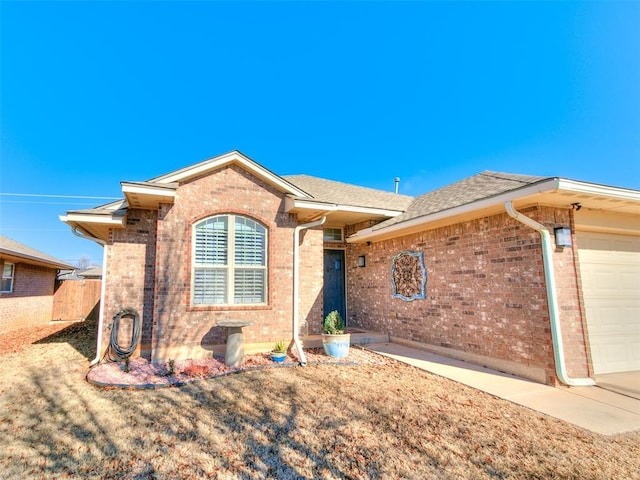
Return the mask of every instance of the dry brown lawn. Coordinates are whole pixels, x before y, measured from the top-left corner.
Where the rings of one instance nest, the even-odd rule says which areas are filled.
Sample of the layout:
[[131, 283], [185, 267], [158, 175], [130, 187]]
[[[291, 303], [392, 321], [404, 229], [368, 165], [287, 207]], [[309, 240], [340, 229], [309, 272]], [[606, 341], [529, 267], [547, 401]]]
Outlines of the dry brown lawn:
[[640, 432], [608, 437], [592, 433], [392, 360], [376, 366], [331, 365], [260, 370], [206, 380], [180, 387], [149, 390], [98, 389], [83, 380], [93, 351], [95, 324], [73, 324], [0, 335], [0, 479], [102, 478], [153, 479], [157, 478], [282, 479], [430, 479], [536, 478], [615, 479], [640, 478]]

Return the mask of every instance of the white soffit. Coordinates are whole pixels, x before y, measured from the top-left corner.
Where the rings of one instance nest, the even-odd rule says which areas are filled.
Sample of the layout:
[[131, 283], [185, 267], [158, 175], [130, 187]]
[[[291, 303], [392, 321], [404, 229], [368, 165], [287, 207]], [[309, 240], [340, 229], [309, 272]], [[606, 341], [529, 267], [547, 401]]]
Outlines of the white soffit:
[[173, 203], [175, 198], [177, 185], [176, 183], [151, 185], [132, 182], [121, 182], [122, 190], [128, 203], [131, 208], [148, 208], [153, 209], [158, 208], [159, 203]]
[[308, 210], [330, 212], [346, 212], [364, 214], [370, 214], [379, 217], [395, 217], [403, 213], [402, 211], [375, 208], [336, 204], [332, 204], [303, 199], [296, 199], [287, 197], [285, 201], [285, 208], [286, 212], [293, 212], [303, 210]]
[[99, 214], [68, 212], [66, 216], [59, 216], [59, 218], [62, 222], [70, 224], [75, 223], [81, 224], [85, 223], [89, 224], [93, 223], [106, 225], [114, 227], [124, 227], [125, 217], [119, 215]]

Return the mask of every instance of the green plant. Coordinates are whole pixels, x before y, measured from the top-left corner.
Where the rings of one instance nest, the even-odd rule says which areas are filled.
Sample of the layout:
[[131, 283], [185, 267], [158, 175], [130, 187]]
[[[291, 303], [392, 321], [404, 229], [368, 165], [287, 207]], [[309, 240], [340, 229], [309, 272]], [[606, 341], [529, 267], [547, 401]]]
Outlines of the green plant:
[[175, 360], [171, 359], [169, 359], [168, 364], [168, 368], [167, 375], [169, 376], [173, 376], [175, 373]]
[[284, 341], [279, 341], [275, 343], [275, 348], [274, 346], [273, 352], [280, 353], [286, 353], [286, 346]]
[[342, 318], [340, 314], [336, 309], [327, 314], [324, 320], [323, 325], [323, 333], [328, 334], [344, 334], [344, 323]]
[[125, 373], [129, 373], [130, 367], [129, 369], [130, 362], [129, 357], [126, 357], [124, 361], [124, 371]]

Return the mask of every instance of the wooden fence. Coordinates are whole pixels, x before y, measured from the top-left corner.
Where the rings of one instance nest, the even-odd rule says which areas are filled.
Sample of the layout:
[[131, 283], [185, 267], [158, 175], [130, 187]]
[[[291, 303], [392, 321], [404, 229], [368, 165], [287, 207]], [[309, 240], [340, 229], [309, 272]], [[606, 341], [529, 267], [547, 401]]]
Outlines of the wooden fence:
[[83, 279], [81, 280], [62, 280], [54, 293], [53, 310], [52, 320], [80, 320], [93, 319], [97, 318], [99, 306], [101, 286], [101, 279]]

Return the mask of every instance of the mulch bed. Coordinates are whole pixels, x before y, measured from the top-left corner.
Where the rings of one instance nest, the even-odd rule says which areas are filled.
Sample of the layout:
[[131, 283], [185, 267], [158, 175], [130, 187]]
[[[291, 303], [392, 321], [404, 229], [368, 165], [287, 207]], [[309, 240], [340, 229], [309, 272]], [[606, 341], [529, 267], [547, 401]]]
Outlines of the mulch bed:
[[[208, 378], [212, 378], [252, 370], [295, 367], [300, 365], [298, 359], [288, 355], [284, 363], [278, 363], [271, 361], [269, 353], [246, 355], [243, 365], [239, 367], [230, 367], [225, 364], [223, 358], [218, 357], [196, 360], [181, 360], [158, 364], [154, 364], [143, 358], [132, 359], [128, 362], [120, 361], [115, 362], [106, 361], [91, 369], [87, 375], [87, 379], [91, 384], [102, 387], [131, 388], [156, 388], [172, 386], [178, 386]], [[390, 362], [388, 359], [357, 347], [352, 347], [347, 358], [335, 358], [327, 356], [322, 349], [305, 349], [308, 366], [327, 364], [358, 365], [380, 365]]]

